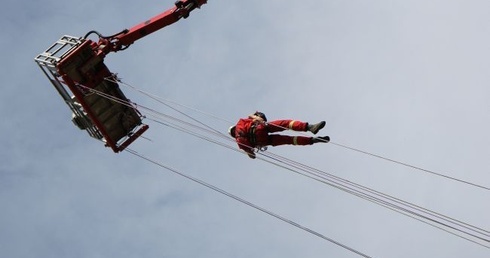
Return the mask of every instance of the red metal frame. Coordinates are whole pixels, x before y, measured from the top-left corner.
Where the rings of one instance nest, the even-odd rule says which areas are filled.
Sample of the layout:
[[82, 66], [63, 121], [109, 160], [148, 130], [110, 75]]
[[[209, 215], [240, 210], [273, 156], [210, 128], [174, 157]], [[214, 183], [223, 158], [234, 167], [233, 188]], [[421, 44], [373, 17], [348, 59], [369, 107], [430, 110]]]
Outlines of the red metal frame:
[[[99, 41], [95, 42], [89, 39], [85, 39], [83, 43], [61, 58], [56, 65], [57, 75], [73, 94], [77, 101], [83, 108], [87, 115], [103, 136], [107, 145], [116, 153], [122, 151], [139, 137], [148, 129], [148, 125], [142, 124], [140, 119], [135, 121], [140, 125], [135, 125], [125, 137], [114, 140], [106, 129], [103, 123], [91, 107], [85, 100], [87, 88], [93, 89], [113, 75], [104, 64], [104, 59], [107, 54], [111, 52], [115, 52], [126, 48], [137, 40], [176, 22], [182, 18], [187, 18], [192, 10], [201, 6], [207, 2], [207, 0], [178, 0], [173, 8], [167, 10], [160, 14], [121, 33], [111, 37], [104, 37], [100, 35]], [[123, 101], [128, 101], [124, 96]], [[118, 87], [116, 83], [115, 86], [110, 88]]]
[[[73, 62], [80, 57], [82, 51], [86, 51], [88, 47], [91, 49], [95, 42], [87, 40], [78, 47], [67, 56], [61, 60], [57, 67], [65, 84], [68, 87], [84, 110], [97, 128], [104, 137], [107, 146], [111, 148], [116, 153], [121, 151], [125, 148], [144, 132], [149, 128], [146, 124], [139, 127], [136, 132], [122, 143], [118, 145], [118, 142], [113, 140], [103, 124], [99, 120], [97, 115], [93, 111], [91, 107], [84, 101], [84, 95], [85, 97], [84, 89], [76, 85], [81, 84], [85, 87], [92, 89], [94, 88], [106, 78], [112, 76], [112, 74], [104, 64], [99, 71], [92, 73], [85, 73], [80, 75], [81, 80], [80, 81], [71, 74], [71, 78], [66, 71], [67, 67]], [[99, 55], [95, 54], [87, 60], [84, 64], [100, 58], [103, 59], [103, 55], [99, 53]], [[80, 72], [77, 68], [74, 72]], [[126, 99], [122, 99], [122, 101], [129, 101]], [[103, 65], [103, 60], [101, 61]]]
[[122, 151], [134, 141], [142, 135], [149, 127], [149, 126], [145, 124], [138, 130], [129, 137], [121, 144], [119, 146], [117, 150], [120, 151]]

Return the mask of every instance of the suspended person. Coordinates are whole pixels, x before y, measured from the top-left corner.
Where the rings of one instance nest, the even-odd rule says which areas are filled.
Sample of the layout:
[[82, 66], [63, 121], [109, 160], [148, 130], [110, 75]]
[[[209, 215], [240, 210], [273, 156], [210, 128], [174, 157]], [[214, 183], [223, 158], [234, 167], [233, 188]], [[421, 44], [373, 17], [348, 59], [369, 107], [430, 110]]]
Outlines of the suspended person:
[[250, 158], [255, 159], [256, 157], [254, 150], [261, 149], [267, 146], [290, 145], [309, 145], [317, 143], [328, 143], [330, 140], [329, 136], [318, 137], [298, 136], [293, 136], [274, 134], [273, 133], [286, 130], [301, 131], [308, 131], [316, 134], [325, 126], [326, 122], [324, 121], [314, 124], [289, 119], [285, 120], [278, 120], [267, 122], [267, 119], [264, 113], [258, 111], [253, 114], [239, 120], [236, 125], [229, 127], [229, 135], [235, 139], [240, 149], [244, 150]]

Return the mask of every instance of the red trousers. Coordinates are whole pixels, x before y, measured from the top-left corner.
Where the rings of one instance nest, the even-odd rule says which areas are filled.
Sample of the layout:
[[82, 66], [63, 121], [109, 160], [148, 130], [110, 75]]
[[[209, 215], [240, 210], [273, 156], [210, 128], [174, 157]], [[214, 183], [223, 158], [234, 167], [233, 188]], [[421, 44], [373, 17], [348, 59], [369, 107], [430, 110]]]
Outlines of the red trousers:
[[277, 120], [266, 123], [268, 124], [257, 124], [255, 131], [255, 142], [257, 146], [265, 146], [270, 145], [274, 146], [283, 145], [308, 145], [312, 144], [312, 138], [304, 136], [290, 136], [286, 135], [274, 134], [273, 133], [282, 131], [286, 130], [301, 131], [307, 131], [308, 123], [292, 120]]

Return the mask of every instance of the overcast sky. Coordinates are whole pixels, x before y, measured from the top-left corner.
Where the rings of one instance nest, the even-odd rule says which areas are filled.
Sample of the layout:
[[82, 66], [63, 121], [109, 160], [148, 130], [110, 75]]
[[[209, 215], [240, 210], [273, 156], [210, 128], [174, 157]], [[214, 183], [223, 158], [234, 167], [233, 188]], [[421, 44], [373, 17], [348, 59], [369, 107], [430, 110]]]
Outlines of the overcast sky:
[[[200, 9], [193, 12], [190, 17], [140, 40], [126, 51], [109, 54], [104, 63], [128, 83], [144, 90], [233, 122], [257, 109], [265, 112], [269, 119], [290, 118], [311, 122], [328, 121], [323, 134], [330, 135], [333, 141], [484, 186], [490, 187], [490, 2], [486, 0], [464, 0], [290, 1], [274, 0], [224, 1], [211, 0]], [[282, 257], [358, 257], [358, 255], [126, 153], [116, 154], [72, 125], [70, 112], [33, 59], [63, 35], [83, 36], [92, 29], [110, 35], [137, 24], [171, 7], [174, 1], [91, 0], [87, 1], [7, 1], [0, 8], [3, 90], [0, 96], [1, 121], [0, 152], [0, 257], [18, 258], [49, 257], [101, 258], [106, 257]], [[153, 141], [139, 139], [132, 148], [182, 172], [212, 184], [373, 257], [489, 257], [490, 250], [320, 183], [189, 135], [148, 122], [151, 129], [144, 135]], [[490, 191], [434, 176], [329, 144], [304, 147], [274, 147], [270, 151], [485, 229], [490, 230]], [[122, 88], [129, 98], [141, 104], [165, 110], [147, 98]], [[224, 133], [229, 123], [207, 117], [205, 121]]]

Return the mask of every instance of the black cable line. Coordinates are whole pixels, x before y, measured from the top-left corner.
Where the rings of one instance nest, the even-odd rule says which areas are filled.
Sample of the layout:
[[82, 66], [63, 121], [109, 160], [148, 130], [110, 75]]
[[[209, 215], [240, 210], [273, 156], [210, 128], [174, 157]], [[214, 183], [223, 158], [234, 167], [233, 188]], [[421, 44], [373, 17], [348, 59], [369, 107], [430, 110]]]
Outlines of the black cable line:
[[277, 214], [266, 209], [256, 205], [244, 199], [230, 193], [220, 188], [193, 177], [190, 176], [170, 167], [140, 154], [130, 149], [126, 149], [129, 153], [140, 158], [172, 172], [217, 192], [262, 212], [266, 214], [289, 224], [300, 229], [334, 244], [343, 248], [360, 256], [367, 258], [372, 258], [366, 254], [348, 246], [339, 242], [320, 233], [314, 230], [307, 227], [301, 225], [291, 220]]
[[[490, 247], [451, 231], [456, 231], [486, 242], [490, 242], [490, 240], [472, 233], [464, 231], [461, 227], [474, 232], [488, 236], [487, 231], [471, 225], [449, 217], [401, 200], [374, 190], [351, 182], [332, 175], [325, 172], [280, 156], [273, 154], [261, 154], [264, 156], [277, 162], [275, 162], [265, 159], [261, 159], [270, 163], [294, 172], [303, 175], [364, 199], [413, 218], [467, 240], [478, 244], [488, 248]], [[152, 113], [157, 117], [169, 119], [187, 126], [216, 136], [234, 142], [231, 138], [207, 126], [204, 128], [146, 107], [138, 106]], [[226, 145], [218, 141], [202, 135], [184, 127], [173, 124], [161, 122], [157, 119], [153, 121], [193, 135], [219, 145], [236, 150], [237, 149]], [[96, 93], [104, 97], [110, 98], [115, 101], [119, 101], [115, 97], [92, 90]], [[131, 102], [125, 103], [132, 107]], [[121, 103], [126, 101], [119, 100]], [[307, 175], [299, 171], [307, 173]], [[439, 225], [441, 226], [434, 225], [434, 223]], [[198, 122], [202, 125], [204, 123]], [[192, 117], [191, 119], [196, 122]], [[286, 165], [278, 164], [281, 163]], [[446, 227], [447, 229], [441, 228]]]

